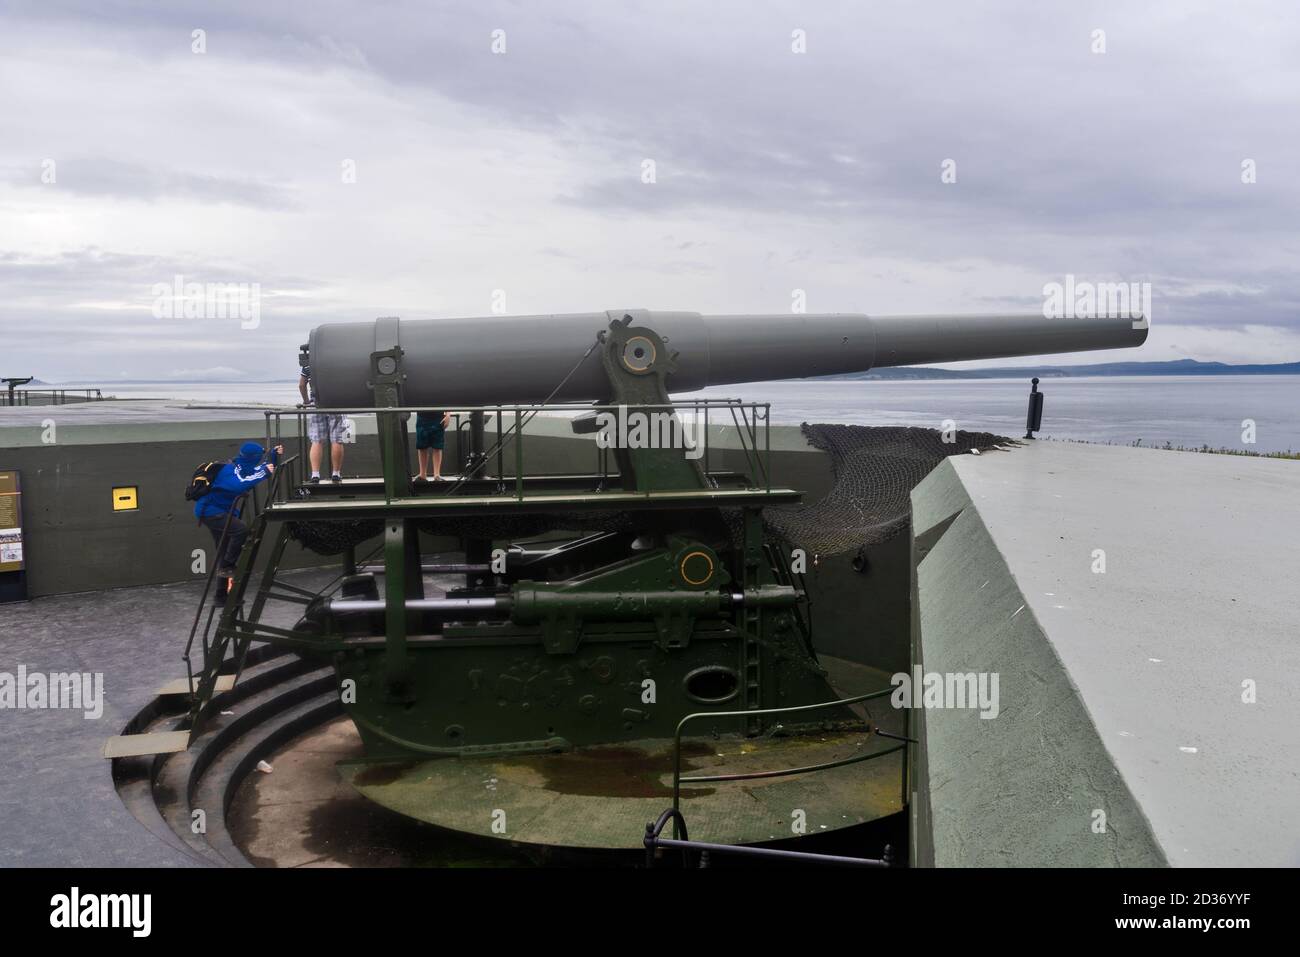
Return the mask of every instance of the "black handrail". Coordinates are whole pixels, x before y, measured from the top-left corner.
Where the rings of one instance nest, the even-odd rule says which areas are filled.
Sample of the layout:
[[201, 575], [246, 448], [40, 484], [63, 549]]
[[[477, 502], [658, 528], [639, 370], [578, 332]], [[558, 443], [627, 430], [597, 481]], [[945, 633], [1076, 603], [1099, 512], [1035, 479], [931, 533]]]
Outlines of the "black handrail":
[[[198, 690], [195, 686], [191, 655], [192, 648], [204, 610], [208, 605], [208, 597], [212, 588], [235, 513], [242, 510], [243, 504], [249, 495], [247, 491], [233, 500], [227, 512], [220, 536], [217, 541], [213, 557], [182, 657], [186, 665], [189, 694], [195, 694]], [[215, 606], [211, 606], [203, 631], [203, 674], [207, 674], [210, 669], [220, 666], [220, 660], [214, 664], [210, 659], [212, 650], [208, 643]], [[267, 496], [267, 503], [273, 502], [283, 466], [291, 465], [297, 457], [296, 455], [275, 466]], [[255, 519], [258, 512], [256, 495], [253, 500], [253, 512], [249, 520]]]
[[[690, 866], [690, 851], [700, 852], [699, 868], [709, 867], [709, 854], [719, 854], [763, 860], [791, 862], [830, 866], [869, 868], [888, 868], [893, 866], [893, 854], [891, 845], [885, 845], [881, 859], [861, 858], [848, 856], [794, 851], [756, 846], [719, 844], [689, 840], [684, 817], [677, 808], [669, 808], [662, 812], [656, 822], [647, 822], [644, 840], [647, 867], [653, 867], [662, 848], [675, 848], [683, 850], [683, 866]], [[662, 838], [662, 831], [671, 819], [675, 834], [680, 830], [681, 838]]]
[[[186, 665], [188, 686], [188, 693], [193, 694], [197, 691], [195, 686], [191, 658], [191, 651], [211, 588], [216, 575], [229, 531], [231, 521], [237, 506], [243, 501], [244, 495], [234, 500], [226, 515], [221, 534], [215, 546], [213, 557], [182, 657]], [[210, 631], [212, 614], [210, 613], [203, 632], [204, 674], [209, 669], [209, 650], [207, 638]]]

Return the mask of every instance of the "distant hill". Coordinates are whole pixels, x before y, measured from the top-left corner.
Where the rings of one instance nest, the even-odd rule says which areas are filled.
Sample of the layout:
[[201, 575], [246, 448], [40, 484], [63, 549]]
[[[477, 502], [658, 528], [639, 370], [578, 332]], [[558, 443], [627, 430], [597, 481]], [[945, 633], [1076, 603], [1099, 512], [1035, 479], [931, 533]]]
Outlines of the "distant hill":
[[955, 370], [933, 367], [894, 367], [877, 369], [867, 372], [815, 377], [820, 379], [843, 380], [926, 380], [949, 379], [1026, 378], [1035, 376], [1041, 378], [1117, 376], [1254, 375], [1300, 375], [1300, 362], [1273, 364], [1245, 364], [1239, 365], [1183, 359], [1163, 362], [1118, 362], [1071, 366], [1033, 367], [1003, 367], [968, 370]]

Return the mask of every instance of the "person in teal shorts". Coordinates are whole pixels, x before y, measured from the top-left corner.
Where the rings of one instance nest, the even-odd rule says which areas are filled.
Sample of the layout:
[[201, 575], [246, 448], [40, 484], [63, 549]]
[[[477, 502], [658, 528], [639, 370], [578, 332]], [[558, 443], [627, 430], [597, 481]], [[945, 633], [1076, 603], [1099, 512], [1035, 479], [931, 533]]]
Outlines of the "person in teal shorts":
[[[449, 423], [449, 413], [441, 411], [417, 412], [416, 425], [416, 445], [419, 464], [419, 473], [415, 480], [416, 484], [423, 484], [431, 479], [436, 482], [443, 480], [441, 469], [445, 439], [445, 430]], [[432, 476], [428, 474], [432, 467]]]

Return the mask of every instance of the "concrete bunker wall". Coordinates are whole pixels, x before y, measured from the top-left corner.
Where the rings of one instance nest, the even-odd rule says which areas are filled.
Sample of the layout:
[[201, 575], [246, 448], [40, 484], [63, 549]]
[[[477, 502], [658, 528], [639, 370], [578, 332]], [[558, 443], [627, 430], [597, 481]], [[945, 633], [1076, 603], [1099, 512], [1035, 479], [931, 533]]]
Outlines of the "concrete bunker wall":
[[[920, 746], [912, 747], [912, 859], [919, 866], [1163, 866], [1167, 862], [1146, 818], [1112, 760], [1077, 691], [967, 493], [951, 461], [943, 461], [913, 492], [913, 664], [927, 673], [998, 673], [1000, 710], [995, 718], [983, 719], [977, 709], [913, 709], [911, 726]], [[1105, 832], [1094, 830], [1097, 810], [1105, 812]]]

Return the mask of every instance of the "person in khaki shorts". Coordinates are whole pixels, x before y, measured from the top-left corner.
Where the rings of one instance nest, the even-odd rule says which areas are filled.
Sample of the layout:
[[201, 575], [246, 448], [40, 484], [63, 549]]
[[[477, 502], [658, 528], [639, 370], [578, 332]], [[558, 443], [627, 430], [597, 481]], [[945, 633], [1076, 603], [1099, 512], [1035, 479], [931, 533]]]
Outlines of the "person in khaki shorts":
[[[311, 471], [309, 482], [318, 485], [321, 480], [320, 472], [324, 445], [329, 443], [332, 472], [331, 481], [337, 484], [342, 482], [341, 470], [344, 458], [345, 421], [343, 415], [317, 414], [308, 415], [308, 437], [311, 443], [309, 455]], [[315, 406], [315, 394], [311, 379], [311, 366], [302, 365], [299, 383], [299, 390], [305, 407]]]

